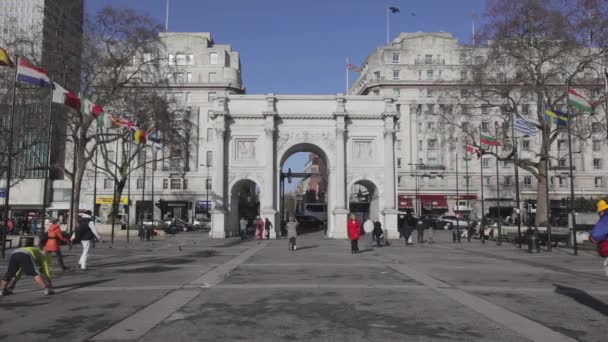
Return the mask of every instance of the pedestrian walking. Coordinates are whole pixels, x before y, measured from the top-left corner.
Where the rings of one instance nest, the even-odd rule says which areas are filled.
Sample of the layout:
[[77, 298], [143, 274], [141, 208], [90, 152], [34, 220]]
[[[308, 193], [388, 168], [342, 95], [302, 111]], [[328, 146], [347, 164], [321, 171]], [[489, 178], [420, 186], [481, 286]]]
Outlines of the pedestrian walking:
[[241, 240], [243, 240], [247, 239], [247, 220], [243, 216], [239, 222], [239, 227]]
[[604, 200], [600, 200], [597, 204], [597, 211], [600, 217], [598, 221], [591, 231], [590, 235], [591, 241], [597, 244], [597, 249], [598, 253], [601, 257], [605, 258], [604, 263], [604, 269], [607, 276], [608, 276], [608, 203]]
[[13, 220], [9, 218], [7, 223], [8, 231], [7, 229], [7, 234], [11, 234], [14, 233], [15, 225]]
[[274, 227], [275, 229], [275, 231], [276, 239], [280, 239], [282, 237], [281, 226], [285, 224], [283, 220], [282, 219], [278, 225]]
[[363, 230], [365, 234], [366, 248], [370, 250], [373, 246], [374, 234], [372, 234], [374, 230], [374, 223], [371, 218], [369, 218], [364, 222], [363, 226]]
[[426, 227], [426, 225], [425, 221], [421, 218], [419, 218], [416, 223], [417, 237], [417, 242], [421, 244], [422, 243], [424, 243], [424, 231]]
[[350, 218], [347, 225], [348, 236], [351, 242], [351, 254], [355, 254], [359, 253], [358, 241], [360, 236], [361, 231], [361, 227], [360, 223], [356, 219], [355, 213], [351, 213]]
[[23, 274], [32, 277], [40, 286], [44, 291], [44, 295], [50, 295], [54, 293], [52, 286], [50, 268], [50, 256], [37, 247], [25, 247], [15, 250], [11, 255], [8, 264], [8, 268], [4, 277], [0, 282], [0, 296], [10, 295], [12, 291]]
[[264, 225], [264, 221], [259, 217], [257, 217], [256, 221], [257, 235], [260, 240], [264, 239], [263, 238]]
[[65, 266], [61, 250], [61, 242], [68, 244], [70, 240], [64, 236], [57, 219], [53, 219], [47, 233], [47, 240], [44, 246], [44, 251], [48, 254], [55, 253], [56, 256], [61, 269], [65, 271], [68, 268]]
[[72, 237], [72, 242], [79, 242], [82, 244], [83, 250], [80, 258], [78, 262], [80, 266], [81, 270], [87, 270], [87, 262], [90, 248], [92, 243], [97, 239], [102, 243], [102, 240], [96, 229], [94, 221], [92, 217], [91, 218], [92, 213], [89, 209], [79, 216], [79, 224]]
[[433, 219], [429, 216], [427, 219], [426, 225], [428, 228], [428, 242], [429, 244], [433, 244], [434, 242], [434, 224]]
[[266, 239], [269, 240], [270, 238], [270, 230], [274, 227], [268, 218], [265, 219], [265, 223]]
[[373, 235], [376, 242], [376, 246], [379, 247], [383, 246], [382, 245], [382, 241], [383, 231], [381, 223], [377, 220], [373, 223], [374, 228], [373, 229]]
[[298, 223], [293, 216], [290, 216], [289, 221], [286, 226], [289, 243], [289, 250], [292, 251], [296, 251], [297, 248], [296, 243], [297, 233], [297, 229]]

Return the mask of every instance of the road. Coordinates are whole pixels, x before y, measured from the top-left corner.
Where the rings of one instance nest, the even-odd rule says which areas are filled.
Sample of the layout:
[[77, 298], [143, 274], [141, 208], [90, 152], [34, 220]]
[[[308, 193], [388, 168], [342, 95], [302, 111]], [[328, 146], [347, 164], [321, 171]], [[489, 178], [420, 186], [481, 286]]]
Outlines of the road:
[[[298, 237], [299, 250], [288, 252], [286, 240], [269, 241], [211, 240], [204, 232], [187, 232], [167, 239], [150, 242], [135, 241], [98, 244], [91, 257], [89, 272], [54, 270], [57, 295], [45, 297], [30, 279], [23, 279], [14, 295], [0, 298], [0, 340], [7, 341], [399, 341], [605, 341], [608, 334], [608, 282], [599, 257], [586, 250], [576, 257], [559, 248], [550, 253], [529, 254], [509, 244], [498, 247], [492, 242], [451, 243], [448, 231], [437, 234], [438, 243], [405, 247], [402, 242], [352, 255], [348, 241], [326, 239], [317, 233]], [[65, 251], [67, 263], [75, 266], [80, 247]]]

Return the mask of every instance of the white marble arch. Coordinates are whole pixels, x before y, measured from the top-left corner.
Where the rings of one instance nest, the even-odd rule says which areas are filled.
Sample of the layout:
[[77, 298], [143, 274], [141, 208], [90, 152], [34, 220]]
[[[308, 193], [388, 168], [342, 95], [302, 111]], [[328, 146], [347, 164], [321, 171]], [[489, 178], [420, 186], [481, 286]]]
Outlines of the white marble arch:
[[[367, 179], [374, 184], [380, 197], [378, 211], [384, 227], [391, 231], [397, 232], [395, 140], [395, 119], [399, 116], [393, 99], [375, 96], [314, 95], [231, 95], [216, 99], [214, 110], [209, 113], [211, 127], [215, 130], [214, 162], [216, 166], [212, 180], [213, 203], [211, 237], [222, 238], [233, 236], [236, 228], [234, 209], [231, 204], [232, 188], [241, 179], [253, 180], [260, 188], [260, 209], [262, 218], [268, 218], [274, 225], [278, 224], [280, 208], [280, 167], [291, 154], [302, 151], [312, 152], [325, 159], [328, 167], [328, 224], [327, 235], [331, 238], [347, 238], [346, 230], [348, 201], [347, 193], [356, 180]], [[271, 238], [276, 232], [271, 229]]]

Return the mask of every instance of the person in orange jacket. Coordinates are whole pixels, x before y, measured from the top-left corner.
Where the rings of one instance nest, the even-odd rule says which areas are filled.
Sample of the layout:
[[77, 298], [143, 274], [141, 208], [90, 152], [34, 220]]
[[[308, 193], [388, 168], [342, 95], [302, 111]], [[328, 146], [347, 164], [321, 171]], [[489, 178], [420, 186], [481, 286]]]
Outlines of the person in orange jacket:
[[56, 254], [59, 264], [62, 270], [66, 270], [67, 268], [64, 263], [63, 257], [61, 251], [61, 242], [70, 243], [68, 238], [64, 237], [57, 219], [53, 219], [51, 225], [48, 229], [48, 239], [44, 247], [44, 251], [49, 254], [54, 253]]
[[256, 222], [257, 234], [258, 238], [261, 240], [263, 239], [263, 235], [265, 224], [263, 219], [259, 217], [258, 217]]
[[355, 254], [359, 253], [358, 242], [361, 232], [361, 227], [360, 223], [356, 219], [355, 213], [351, 213], [350, 218], [347, 224], [347, 228], [348, 236], [351, 242], [351, 254]]

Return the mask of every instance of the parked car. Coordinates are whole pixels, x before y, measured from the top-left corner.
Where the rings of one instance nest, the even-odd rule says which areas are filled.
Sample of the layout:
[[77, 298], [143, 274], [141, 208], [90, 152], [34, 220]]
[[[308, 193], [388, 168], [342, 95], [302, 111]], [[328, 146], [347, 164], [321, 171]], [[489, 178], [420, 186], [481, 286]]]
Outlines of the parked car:
[[194, 229], [192, 225], [180, 219], [175, 218], [171, 219], [168, 219], [163, 222], [168, 226], [171, 231], [182, 231], [186, 232]]
[[452, 229], [452, 223], [441, 219], [439, 215], [435, 215], [426, 214], [421, 216], [421, 219], [425, 221], [428, 225], [434, 229], [439, 230], [447, 230]]
[[197, 229], [208, 230], [211, 228], [211, 225], [210, 221], [202, 219], [195, 219], [192, 225], [193, 227], [193, 229]]
[[452, 215], [443, 215], [442, 217], [441, 215], [441, 220], [452, 224], [452, 228], [457, 226], [461, 229], [465, 229], [468, 225], [467, 221], [462, 218], [457, 218], [456, 216]]

